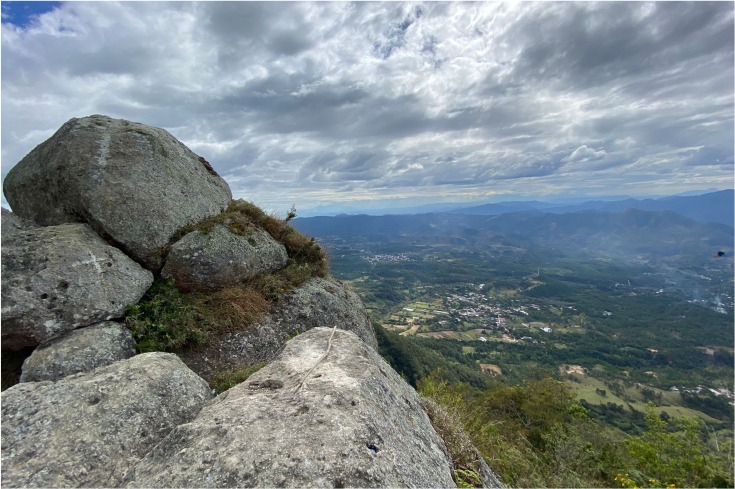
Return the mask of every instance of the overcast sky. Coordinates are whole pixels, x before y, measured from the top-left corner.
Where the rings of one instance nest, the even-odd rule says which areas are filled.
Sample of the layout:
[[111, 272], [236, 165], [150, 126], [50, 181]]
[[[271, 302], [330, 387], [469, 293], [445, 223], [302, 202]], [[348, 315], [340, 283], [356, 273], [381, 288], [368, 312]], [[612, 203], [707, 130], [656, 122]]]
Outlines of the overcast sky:
[[235, 197], [251, 200], [267, 209], [282, 212], [294, 202], [299, 210], [329, 205], [358, 205], [407, 197], [406, 203], [493, 200], [579, 195], [659, 195], [733, 186], [733, 2], [420, 3], [74, 2], [35, 5], [30, 12], [22, 2], [2, 2], [2, 175], [70, 118], [100, 113], [164, 128], [208, 160], [229, 183]]

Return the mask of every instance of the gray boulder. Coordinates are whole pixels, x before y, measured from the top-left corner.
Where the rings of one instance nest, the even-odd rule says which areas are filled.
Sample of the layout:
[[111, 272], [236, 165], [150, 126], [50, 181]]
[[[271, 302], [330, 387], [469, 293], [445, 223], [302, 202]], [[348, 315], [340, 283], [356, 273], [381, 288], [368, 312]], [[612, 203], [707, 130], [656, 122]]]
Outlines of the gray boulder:
[[68, 224], [58, 226], [40, 227], [16, 231], [10, 236], [2, 236], [2, 348], [17, 350], [26, 346], [34, 346], [74, 329], [122, 316], [128, 307], [137, 303], [153, 281], [152, 274], [130, 259], [119, 250], [107, 244], [85, 224]]
[[218, 371], [233, 370], [246, 365], [272, 361], [290, 338], [316, 327], [333, 327], [354, 332], [368, 345], [377, 350], [378, 345], [370, 319], [359, 296], [346, 285], [331, 279], [313, 278], [288, 294], [276, 305], [271, 312], [255, 325], [245, 330], [226, 334], [210, 344], [196, 349], [178, 352], [183, 361], [193, 370], [207, 380], [212, 380]]
[[165, 130], [101, 115], [69, 120], [49, 139], [39, 145], [10, 170], [4, 182], [5, 195], [14, 212], [43, 226], [74, 222], [86, 222], [102, 237], [113, 239], [127, 254], [156, 271], [162, 263], [162, 249], [180, 228], [217, 214], [226, 208], [231, 199], [230, 188], [203, 158], [199, 157]]
[[258, 228], [247, 228], [242, 235], [237, 234], [224, 225], [218, 224], [209, 232], [194, 231], [186, 235], [172, 246], [161, 273], [164, 278], [174, 278], [178, 287], [183, 290], [201, 290], [214, 289], [241, 284], [246, 280], [266, 272], [278, 270], [286, 265], [288, 256], [285, 246], [274, 239], [265, 230]]
[[211, 402], [194, 420], [175, 429], [136, 466], [127, 485], [133, 487], [455, 487], [451, 474], [452, 466], [443, 444], [423, 410], [416, 393], [377, 353], [351, 332], [335, 330], [329, 353], [321, 362], [317, 362], [327, 350], [332, 329], [316, 328], [291, 340], [277, 360]]
[[79, 374], [54, 382], [34, 382], [15, 385], [2, 393], [2, 486], [7, 487], [113, 487], [119, 485], [129, 470], [176, 426], [191, 421], [211, 396], [210, 388], [172, 354], [148, 353], [118, 362], [88, 374]]
[[129, 329], [119, 323], [111, 322], [105, 322], [75, 330], [59, 338], [43, 344], [34, 350], [30, 357], [24, 360], [20, 382], [56, 381], [68, 376], [83, 372], [89, 372], [95, 369], [135, 355], [135, 342]]
[[5, 208], [1, 208], [1, 231], [3, 239], [13, 236], [16, 232], [36, 227], [37, 225], [26, 219], [20, 217]]

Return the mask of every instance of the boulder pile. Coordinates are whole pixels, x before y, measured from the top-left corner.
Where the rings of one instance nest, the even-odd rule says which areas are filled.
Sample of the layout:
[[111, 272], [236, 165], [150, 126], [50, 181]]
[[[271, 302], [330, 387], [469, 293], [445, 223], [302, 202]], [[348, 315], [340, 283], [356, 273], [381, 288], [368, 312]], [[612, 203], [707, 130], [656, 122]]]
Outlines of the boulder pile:
[[[369, 487], [451, 487], [453, 466], [442, 440], [434, 431], [415, 391], [377, 355], [377, 340], [360, 297], [320, 268], [296, 260], [293, 236], [274, 231], [260, 220], [232, 221], [228, 216], [253, 204], [233, 200], [229, 186], [206, 161], [162, 129], [99, 115], [70, 120], [11, 169], [2, 187], [13, 212], [2, 209], [2, 358], [32, 349], [14, 383], [3, 367], [2, 420], [2, 486], [11, 487], [245, 487], [268, 486]], [[249, 290], [256, 284], [279, 297], [252, 321], [232, 324], [195, 347], [143, 354], [125, 319], [148, 299], [152, 284], [170, 283], [182, 294], [196, 294], [205, 304], [223, 290]], [[223, 369], [234, 371], [258, 363], [269, 365], [218, 397], [209, 384]], [[307, 254], [320, 251], [316, 244], [305, 239]], [[282, 277], [300, 277], [290, 283]]]

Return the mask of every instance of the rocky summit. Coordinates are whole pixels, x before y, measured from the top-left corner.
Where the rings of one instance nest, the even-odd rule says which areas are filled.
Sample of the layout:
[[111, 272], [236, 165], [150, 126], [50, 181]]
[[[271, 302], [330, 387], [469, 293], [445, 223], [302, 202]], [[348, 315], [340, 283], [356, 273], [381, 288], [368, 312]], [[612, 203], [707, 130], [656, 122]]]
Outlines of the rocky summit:
[[[362, 301], [349, 287], [329, 276], [325, 254], [318, 244], [246, 201], [232, 201], [229, 188], [208, 162], [162, 129], [100, 115], [69, 120], [50, 139], [40, 144], [8, 173], [3, 189], [13, 211], [2, 210], [2, 486], [14, 487], [454, 487], [455, 466], [448, 446], [432, 424], [442, 417], [378, 355], [376, 337]], [[501, 485], [480, 459], [477, 472], [487, 488]]]
[[157, 269], [162, 263], [161, 249], [180, 228], [221, 212], [232, 199], [229, 187], [204, 158], [197, 155], [163, 129], [99, 115], [68, 120], [51, 138], [35, 148], [10, 170], [4, 182], [4, 193], [14, 213], [44, 226], [80, 222], [88, 223], [99, 235], [112, 240], [131, 257], [152, 269]]

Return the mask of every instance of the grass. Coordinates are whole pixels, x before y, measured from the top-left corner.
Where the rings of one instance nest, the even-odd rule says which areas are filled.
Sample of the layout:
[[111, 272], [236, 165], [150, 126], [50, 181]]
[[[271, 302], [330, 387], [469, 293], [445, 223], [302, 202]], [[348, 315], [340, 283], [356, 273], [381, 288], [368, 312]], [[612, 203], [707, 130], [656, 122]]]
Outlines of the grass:
[[257, 363], [257, 364], [246, 366], [238, 369], [218, 372], [210, 383], [210, 387], [218, 393], [222, 393], [248, 379], [248, 378], [266, 365], [265, 363]]
[[464, 430], [461, 420], [455, 415], [448, 412], [432, 399], [422, 397], [421, 402], [435, 430], [444, 442], [453, 464], [453, 478], [458, 487], [462, 488], [477, 487], [484, 487], [480, 475], [480, 460], [482, 456], [475, 447], [470, 438]]
[[146, 293], [139, 303], [129, 309], [126, 318], [126, 326], [132, 331], [139, 352], [164, 351], [173, 351], [188, 345], [205, 344], [213, 338], [225, 333], [241, 330], [252, 324], [264, 313], [268, 311], [270, 304], [261, 292], [252, 287], [231, 287], [208, 293], [197, 292], [186, 294], [178, 290], [171, 279], [156, 281]]
[[[616, 395], [602, 381], [587, 375], [583, 377], [577, 376], [579, 382], [565, 381], [575, 391], [575, 398], [579, 400], [583, 399], [592, 404], [605, 404], [611, 402], [622, 406], [626, 408], [630, 405], [634, 410], [645, 413], [646, 402], [642, 395], [634, 388], [625, 388], [625, 393], [632, 398], [635, 402], [628, 402]], [[661, 406], [652, 407], [654, 411], [659, 414], [664, 411], [672, 417], [697, 417], [706, 422], [716, 422], [715, 419], [702, 412], [681, 405], [679, 394], [648, 387], [653, 391], [662, 393], [663, 402]], [[596, 390], [606, 390], [606, 396], [601, 396]]]
[[286, 294], [312, 277], [328, 277], [328, 263], [326, 253], [314, 240], [303, 235], [290, 226], [287, 222], [296, 215], [294, 209], [286, 219], [279, 219], [267, 214], [250, 202], [236, 200], [231, 203], [226, 211], [180, 230], [172, 242], [195, 230], [204, 233], [211, 232], [216, 225], [224, 225], [235, 234], [246, 236], [256, 228], [263, 228], [275, 239], [284, 244], [289, 257], [286, 267], [278, 271], [261, 275], [242, 284], [213, 291], [190, 291], [186, 284], [177, 284], [172, 280], [156, 280], [138, 304], [127, 311], [125, 323], [132, 332], [140, 352], [161, 351], [173, 351], [188, 346], [205, 345], [222, 334], [245, 330], [253, 324]]

